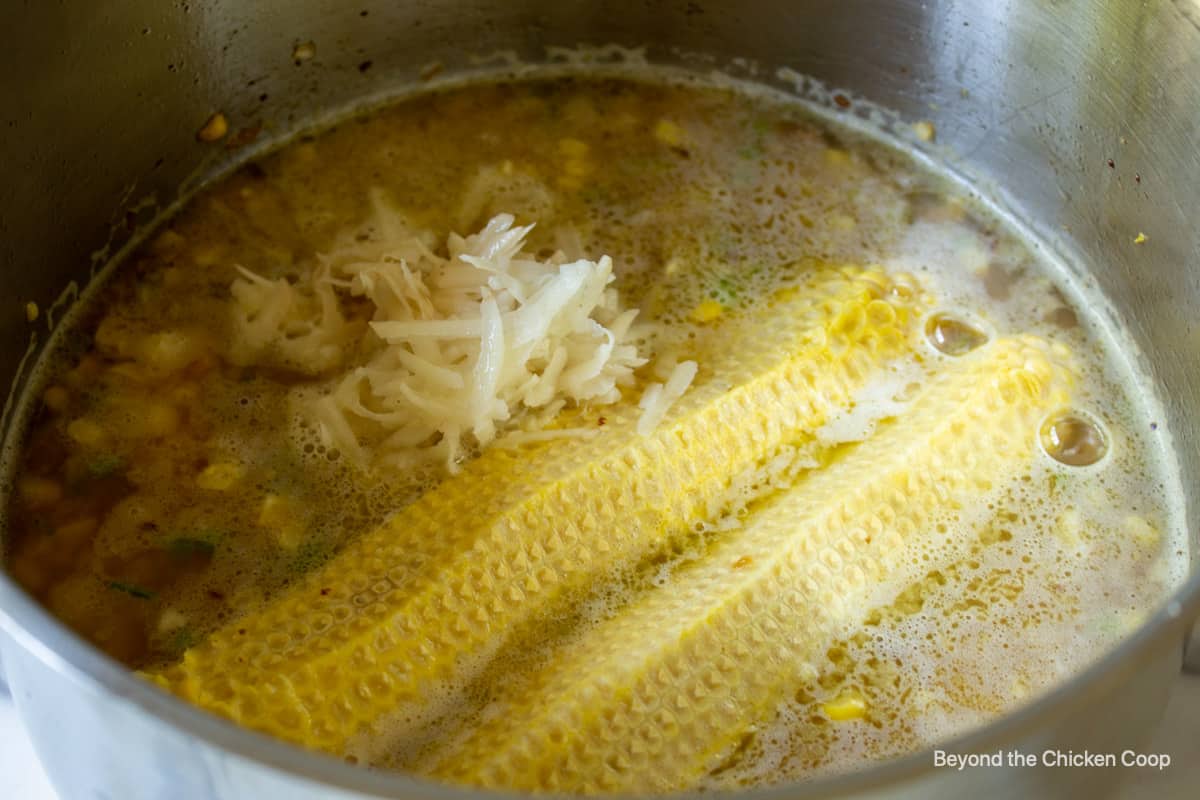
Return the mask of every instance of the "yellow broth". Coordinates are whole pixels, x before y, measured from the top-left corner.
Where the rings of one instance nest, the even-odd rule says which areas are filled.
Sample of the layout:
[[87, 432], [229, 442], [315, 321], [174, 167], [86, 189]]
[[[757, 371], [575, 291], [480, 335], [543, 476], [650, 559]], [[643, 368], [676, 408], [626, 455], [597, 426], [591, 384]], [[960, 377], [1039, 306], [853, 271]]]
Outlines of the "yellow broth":
[[[421, 96], [290, 144], [203, 192], [112, 275], [46, 359], [8, 514], [8, 572], [78, 634], [134, 669], [168, 665], [215, 629], [264, 604], [442, 478], [435, 468], [410, 474], [362, 474], [296, 423], [288, 392], [321, 379], [230, 363], [229, 289], [238, 264], [269, 278], [302, 276], [341, 234], [368, 218], [368, 189], [379, 188], [421, 229], [468, 234], [502, 210], [532, 223], [531, 251], [613, 255], [622, 299], [648, 319], [672, 328], [681, 351], [722, 319], [760, 310], [760, 299], [802, 278], [815, 261], [873, 264], [910, 271], [938, 287], [943, 318], [930, 318], [932, 347], [954, 355], [1004, 333], [1037, 333], [1070, 346], [1081, 365], [1077, 399], [1113, 451], [1099, 469], [1033, 469], [1022, 487], [949, 565], [907, 568], [894, 599], [863, 610], [862, 629], [829, 649], [821, 673], [746, 736], [706, 780], [714, 786], [779, 782], [897, 754], [1002, 713], [1084, 665], [1137, 623], [1179, 578], [1184, 553], [1169, 497], [1174, 486], [1154, 443], [1147, 402], [1089, 324], [1087, 309], [1072, 307], [1030, 247], [953, 188], [894, 151], [818, 121], [800, 107], [777, 98], [721, 89], [610, 80], [556, 80], [473, 86]], [[598, 614], [581, 607], [531, 641], [502, 652], [469, 692], [465, 718], [487, 705], [490, 687], [554, 659], [556, 642], [593, 623]], [[634, 583], [649, 587], [664, 570], [706, 551], [702, 536], [685, 552], [646, 561]], [[395, 752], [377, 761], [401, 768], [418, 762], [412, 753]], [[600, 425], [603, 410], [578, 412]]]

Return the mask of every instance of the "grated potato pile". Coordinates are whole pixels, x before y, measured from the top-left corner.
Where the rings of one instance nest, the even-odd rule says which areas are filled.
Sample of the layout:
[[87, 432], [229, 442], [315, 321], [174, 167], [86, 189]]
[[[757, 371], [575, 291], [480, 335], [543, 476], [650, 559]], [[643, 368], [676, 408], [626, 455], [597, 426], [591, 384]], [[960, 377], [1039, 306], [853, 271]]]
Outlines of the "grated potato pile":
[[[477, 234], [448, 236], [444, 258], [388, 204], [380, 192], [372, 192], [373, 234], [364, 239], [347, 236], [329, 253], [319, 255], [313, 270], [300, 281], [268, 280], [242, 267], [232, 286], [236, 330], [234, 360], [240, 364], [273, 366], [311, 376], [334, 376], [320, 391], [303, 393], [306, 415], [317, 424], [325, 443], [360, 465], [384, 464], [404, 468], [436, 458], [452, 472], [467, 451], [489, 445], [503, 434], [510, 443], [553, 436], [594, 435], [594, 430], [547, 427], [568, 404], [606, 405], [621, 401], [622, 390], [634, 386], [634, 370], [648, 362], [634, 343], [635, 309], [622, 309], [613, 281], [612, 258], [568, 260], [561, 251], [542, 261], [521, 251], [533, 225], [516, 226], [512, 214], [497, 214]], [[697, 370], [694, 361], [676, 365], [665, 385], [649, 384], [641, 399], [641, 434], [649, 433], [689, 385]]]

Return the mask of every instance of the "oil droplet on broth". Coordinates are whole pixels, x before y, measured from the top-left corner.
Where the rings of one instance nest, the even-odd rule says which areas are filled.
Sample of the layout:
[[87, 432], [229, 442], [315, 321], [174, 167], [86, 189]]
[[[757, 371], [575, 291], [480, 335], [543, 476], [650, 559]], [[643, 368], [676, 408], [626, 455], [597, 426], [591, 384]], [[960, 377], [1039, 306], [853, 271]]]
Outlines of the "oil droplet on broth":
[[939, 313], [930, 317], [925, 326], [925, 334], [932, 345], [942, 353], [953, 356], [963, 355], [985, 344], [988, 339], [987, 334], [963, 320], [946, 313]]
[[1104, 457], [1108, 449], [1107, 437], [1099, 423], [1087, 415], [1077, 411], [1067, 410], [1052, 415], [1043, 425], [1040, 434], [1041, 442], [1046, 452], [1057, 461], [1069, 466], [1088, 466], [1096, 463]]

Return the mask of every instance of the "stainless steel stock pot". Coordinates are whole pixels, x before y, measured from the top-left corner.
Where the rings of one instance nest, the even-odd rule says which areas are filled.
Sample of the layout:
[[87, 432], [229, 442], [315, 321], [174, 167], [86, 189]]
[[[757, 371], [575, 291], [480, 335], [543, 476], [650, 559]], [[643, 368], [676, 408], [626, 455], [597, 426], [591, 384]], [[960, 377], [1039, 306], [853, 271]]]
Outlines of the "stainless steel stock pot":
[[[24, 318], [26, 300], [48, 308], [71, 281], [83, 283], [165, 208], [257, 150], [315, 121], [410, 88], [437, 71], [437, 80], [555, 58], [555, 47], [593, 46], [592, 57], [604, 62], [609, 44], [642, 49], [647, 60], [705, 72], [713, 69], [793, 90], [778, 68], [812, 76], [856, 102], [842, 112], [851, 117], [872, 103], [895, 111], [899, 120], [930, 119], [951, 165], [1099, 287], [1136, 342], [1165, 403], [1165, 425], [1177, 447], [1195, 553], [1200, 476], [1200, 192], [1200, 0], [592, 0], [158, 0], [7, 2], [0, 31], [0, 298], [0, 379], [18, 389], [48, 332], [45, 314], [33, 325]], [[49, 775], [65, 800], [260, 798], [460, 798], [472, 793], [351, 766], [244, 731], [166, 696], [84, 644], [0, 574], [0, 667]], [[942, 748], [957, 752], [1072, 750], [1117, 753], [1138, 744], [1160, 717], [1169, 684], [1181, 668], [1187, 630], [1200, 609], [1200, 574], [1193, 577], [1142, 629], [1104, 660], [1039, 701]], [[929, 751], [856, 773], [751, 795], [763, 797], [960, 797], [1101, 796], [1113, 786], [1113, 772], [1093, 769], [938, 770]], [[240, 150], [198, 143], [196, 131], [216, 111], [224, 112]], [[311, 41], [314, 57], [297, 61], [293, 48]], [[3, 436], [12, 442], [14, 414], [5, 413]]]

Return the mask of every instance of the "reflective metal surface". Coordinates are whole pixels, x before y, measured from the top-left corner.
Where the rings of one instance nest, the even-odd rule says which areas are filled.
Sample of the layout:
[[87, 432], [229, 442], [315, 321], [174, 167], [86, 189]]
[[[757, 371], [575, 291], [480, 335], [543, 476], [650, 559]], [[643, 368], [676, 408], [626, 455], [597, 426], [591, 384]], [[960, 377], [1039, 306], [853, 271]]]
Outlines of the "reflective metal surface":
[[[931, 119], [954, 165], [1096, 283], [1134, 338], [1166, 405], [1159, 429], [1171, 433], [1189, 493], [1200, 482], [1200, 335], [1194, 310], [1200, 302], [1200, 21], [1195, 0], [962, 0], [815, 0], [788, 2], [491, 2], [318, 2], [294, 0], [94, 3], [79, 1], [10, 7], [0, 37], [5, 102], [0, 108], [0, 288], [0, 382], [12, 379], [32, 333], [45, 340], [45, 315], [33, 326], [24, 319], [25, 300], [47, 307], [69, 281], [86, 279], [97, 249], [113, 255], [157, 209], [140, 201], [152, 195], [165, 208], [186, 188], [311, 119], [414, 84], [434, 61], [445, 77], [502, 64], [504, 51], [534, 61], [546, 59], [546, 45], [643, 45], [649, 60], [748, 75], [732, 58], [752, 58], [765, 67], [756, 78], [778, 86], [777, 66], [816, 76], [835, 89], [895, 110], [906, 120]], [[0, 647], [7, 679], [49, 773], [64, 798], [463, 797], [463, 793], [350, 767], [234, 728], [163, 696], [81, 643], [0, 577]], [[1200, 591], [1197, 577], [1119, 651], [1069, 685], [946, 749], [961, 751], [1071, 749], [1104, 752], [1135, 748], [1159, 716]], [[1109, 770], [935, 770], [931, 754], [923, 753], [858, 774], [786, 790], [786, 796], [1097, 796], [1115, 788]], [[242, 150], [198, 143], [194, 132], [218, 109], [227, 115]], [[293, 46], [315, 42], [315, 58], [294, 64]], [[1194, 553], [1199, 522], [1194, 493], [1187, 498]]]

